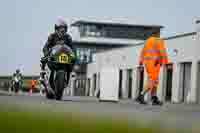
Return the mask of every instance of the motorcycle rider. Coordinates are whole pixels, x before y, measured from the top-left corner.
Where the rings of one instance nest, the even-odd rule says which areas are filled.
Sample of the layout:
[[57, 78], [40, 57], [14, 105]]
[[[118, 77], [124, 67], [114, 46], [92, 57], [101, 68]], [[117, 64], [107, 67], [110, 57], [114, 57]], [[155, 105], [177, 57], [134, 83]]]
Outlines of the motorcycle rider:
[[[50, 34], [46, 43], [44, 47], [43, 48], [43, 52], [44, 56], [41, 60], [41, 68], [42, 70], [41, 75], [43, 79], [45, 74], [45, 67], [48, 61], [43, 59], [48, 56], [50, 54], [51, 48], [55, 46], [56, 45], [60, 44], [64, 44], [68, 46], [72, 49], [73, 52], [75, 57], [76, 54], [74, 46], [72, 44], [72, 37], [67, 33], [68, 29], [67, 23], [65, 22], [63, 18], [59, 17], [61, 18], [58, 18], [57, 22], [54, 27], [55, 32]], [[53, 70], [48, 66], [49, 67], [51, 71], [49, 79], [50, 86], [53, 88], [54, 86], [53, 82], [54, 70]], [[67, 72], [67, 79], [68, 79], [66, 83], [68, 84], [69, 80], [70, 74], [72, 71], [73, 67], [75, 63], [75, 59], [73, 63], [72, 62], [72, 66], [70, 69], [68, 74]]]

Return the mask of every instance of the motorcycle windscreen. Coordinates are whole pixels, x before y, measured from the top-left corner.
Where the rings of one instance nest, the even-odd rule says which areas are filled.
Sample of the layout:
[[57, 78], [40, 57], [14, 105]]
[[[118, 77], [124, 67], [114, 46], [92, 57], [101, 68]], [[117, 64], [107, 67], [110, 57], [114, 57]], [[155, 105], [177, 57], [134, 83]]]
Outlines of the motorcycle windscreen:
[[104, 67], [106, 68], [102, 68], [100, 75], [100, 100], [107, 101], [117, 101], [119, 100], [118, 95], [118, 93], [119, 89], [118, 91], [119, 85], [118, 87], [119, 75], [118, 68], [112, 67]]
[[51, 53], [52, 57], [54, 55], [56, 55], [60, 53], [65, 53], [72, 54], [73, 52], [71, 48], [69, 46], [65, 45], [57, 45], [53, 47]]

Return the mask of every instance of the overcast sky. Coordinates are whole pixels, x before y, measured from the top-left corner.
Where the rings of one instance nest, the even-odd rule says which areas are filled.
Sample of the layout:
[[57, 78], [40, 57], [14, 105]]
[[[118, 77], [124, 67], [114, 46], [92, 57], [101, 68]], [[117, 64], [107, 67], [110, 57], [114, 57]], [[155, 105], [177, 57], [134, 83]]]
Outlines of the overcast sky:
[[104, 18], [127, 18], [145, 22], [147, 24], [157, 24], [165, 26], [165, 29], [163, 29], [162, 36], [169, 36], [181, 33], [194, 31], [194, 26], [193, 22], [195, 17], [200, 16], [200, 1], [198, 0], [126, 0], [53, 0], [0, 0], [0, 14], [1, 18], [0, 25], [0, 37], [1, 41], [0, 46], [0, 75], [4, 75], [11, 74], [21, 63], [25, 75], [26, 74], [38, 74], [39, 70], [39, 61], [41, 54], [41, 49], [48, 35], [48, 32], [52, 31], [54, 22], [58, 16], [64, 16], [67, 18], [71, 19], [79, 17]]

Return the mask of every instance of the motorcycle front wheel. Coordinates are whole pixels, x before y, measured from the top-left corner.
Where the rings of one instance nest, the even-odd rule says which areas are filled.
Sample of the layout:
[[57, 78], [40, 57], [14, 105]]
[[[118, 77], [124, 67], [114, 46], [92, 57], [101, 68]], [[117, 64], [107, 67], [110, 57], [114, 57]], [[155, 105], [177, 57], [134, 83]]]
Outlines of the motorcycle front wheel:
[[14, 83], [14, 92], [17, 93], [18, 93], [19, 89], [19, 83]]
[[54, 99], [54, 94], [52, 92], [48, 91], [46, 91], [46, 98], [49, 99]]
[[66, 72], [62, 71], [57, 71], [59, 72], [56, 72], [55, 80], [54, 84], [55, 82], [55, 88], [56, 100], [61, 100], [63, 95], [63, 91], [65, 87], [65, 76]]

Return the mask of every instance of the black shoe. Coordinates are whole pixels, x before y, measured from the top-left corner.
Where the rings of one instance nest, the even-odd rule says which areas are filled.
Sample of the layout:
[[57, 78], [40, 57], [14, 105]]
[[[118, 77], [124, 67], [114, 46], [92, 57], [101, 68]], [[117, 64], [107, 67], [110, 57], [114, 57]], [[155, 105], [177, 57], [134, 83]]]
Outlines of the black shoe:
[[157, 96], [152, 96], [152, 105], [161, 105], [164, 104], [160, 101], [159, 100]]
[[143, 104], [147, 104], [144, 100], [144, 95], [139, 95], [137, 99], [136, 100], [138, 103]]

